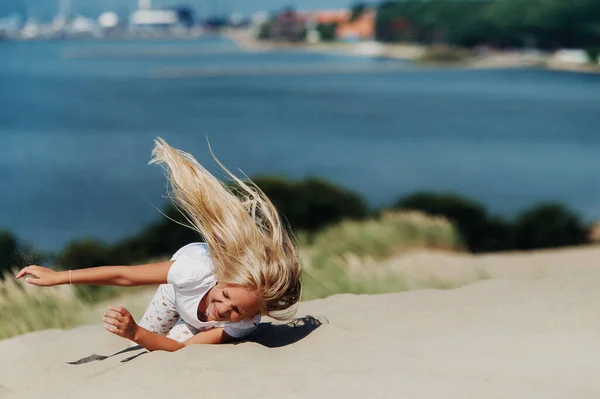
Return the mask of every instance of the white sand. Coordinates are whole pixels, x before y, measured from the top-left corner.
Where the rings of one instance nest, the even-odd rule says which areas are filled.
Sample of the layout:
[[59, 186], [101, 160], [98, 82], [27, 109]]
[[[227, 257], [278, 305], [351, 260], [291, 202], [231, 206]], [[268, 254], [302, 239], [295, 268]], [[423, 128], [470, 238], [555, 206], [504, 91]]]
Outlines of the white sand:
[[124, 341], [105, 332], [99, 324], [68, 331], [53, 330], [29, 334], [0, 342], [0, 397], [15, 398], [263, 398], [331, 398], [578, 398], [600, 398], [600, 265], [600, 247], [529, 254], [495, 255], [473, 257], [418, 253], [407, 256], [388, 265], [405, 271], [418, 266], [430, 274], [448, 275], [483, 268], [491, 279], [453, 290], [426, 290], [375, 296], [341, 295], [302, 304], [299, 316], [312, 315], [316, 320], [298, 328], [264, 327], [257, 341], [234, 345], [190, 347], [175, 353], [156, 352], [143, 354], [128, 361], [124, 360], [145, 351], [138, 350], [79, 365], [66, 364], [93, 354], [110, 355], [126, 347]]

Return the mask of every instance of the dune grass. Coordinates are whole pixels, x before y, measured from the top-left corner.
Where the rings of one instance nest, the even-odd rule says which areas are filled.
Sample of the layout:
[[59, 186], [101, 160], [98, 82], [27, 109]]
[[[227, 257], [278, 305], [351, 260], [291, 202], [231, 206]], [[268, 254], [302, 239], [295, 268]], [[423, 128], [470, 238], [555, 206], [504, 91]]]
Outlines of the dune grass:
[[6, 273], [0, 281], [0, 340], [32, 331], [51, 328], [70, 328], [80, 324], [82, 306], [76, 296], [72, 286], [61, 286], [42, 289], [24, 283], [20, 280], [14, 279], [14, 275]]
[[398, 273], [384, 270], [377, 265], [380, 261], [413, 249], [437, 249], [457, 251], [463, 248], [462, 239], [452, 224], [446, 219], [439, 217], [433, 217], [417, 212], [389, 212], [382, 214], [379, 218], [366, 221], [346, 221], [326, 229], [311, 239], [301, 236], [301, 256], [303, 267], [303, 300], [320, 298], [340, 293], [370, 294], [403, 291], [416, 288], [451, 288], [449, 284], [433, 279], [422, 279], [418, 281]]
[[339, 259], [349, 254], [362, 258], [369, 257], [377, 260], [386, 258], [404, 250], [415, 248], [424, 248], [458, 250], [463, 247], [461, 237], [451, 223], [444, 218], [429, 216], [419, 212], [388, 212], [382, 214], [381, 218], [364, 221], [344, 221], [337, 225], [325, 229], [314, 237], [309, 248], [312, 253], [311, 262], [318, 267], [325, 267], [333, 257]]
[[[383, 214], [375, 219], [364, 221], [345, 221], [312, 236], [299, 234], [300, 254], [303, 270], [303, 299], [308, 300], [340, 293], [371, 294], [402, 291], [419, 288], [452, 288], [460, 284], [450, 284], [435, 278], [419, 280], [380, 268], [381, 261], [411, 249], [420, 248], [439, 249], [457, 251], [463, 248], [461, 239], [455, 228], [446, 219], [428, 216], [417, 212], [394, 212]], [[145, 302], [149, 296], [138, 289], [115, 289], [103, 287], [65, 286], [40, 288], [16, 281], [12, 275], [5, 275], [0, 282], [0, 339], [48, 328], [70, 328], [86, 323], [99, 323], [102, 309], [122, 295], [136, 295]], [[128, 306], [129, 302], [135, 302], [137, 314], [143, 310], [136, 301], [124, 298], [118, 300]]]
[[[51, 287], [39, 287], [30, 285], [13, 277], [16, 272], [10, 273], [4, 273], [0, 281], [0, 340], [30, 332], [52, 328], [67, 329], [90, 323], [100, 323], [102, 312], [106, 310], [110, 304], [116, 304], [124, 296], [140, 295], [147, 304], [149, 298], [156, 287], [126, 287], [76, 286], [66, 285]], [[134, 305], [129, 307], [132, 314], [140, 316], [143, 310], [137, 300]]]

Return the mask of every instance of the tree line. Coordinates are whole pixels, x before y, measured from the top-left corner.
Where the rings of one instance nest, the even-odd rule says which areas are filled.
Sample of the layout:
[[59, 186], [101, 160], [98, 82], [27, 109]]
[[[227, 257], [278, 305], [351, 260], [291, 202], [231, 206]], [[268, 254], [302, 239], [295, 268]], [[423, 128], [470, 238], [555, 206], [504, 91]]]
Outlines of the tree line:
[[[581, 48], [586, 50], [594, 61], [600, 52], [600, 1], [593, 0], [396, 0], [383, 2], [375, 7], [375, 39], [384, 42], [407, 42], [428, 45], [446, 45], [470, 48], [485, 46], [500, 48], [533, 48], [552, 51], [561, 48]], [[298, 26], [294, 8], [286, 8], [260, 27], [258, 37], [264, 39], [306, 40], [307, 27]], [[327, 23], [316, 26], [322, 40], [335, 40], [336, 23]], [[353, 5], [350, 10], [351, 19], [356, 19], [371, 7], [368, 2], [360, 2]], [[283, 15], [285, 23], [276, 32], [273, 28], [275, 21]]]
[[408, 41], [429, 44], [444, 43], [458, 46], [471, 47], [479, 45], [490, 45], [500, 47], [533, 47], [549, 50], [561, 48], [597, 48], [600, 43], [600, 2], [595, 0], [408, 0], [401, 1], [387, 1], [377, 6], [376, 29], [376, 39], [384, 41]]
[[[559, 203], [542, 203], [520, 212], [511, 220], [489, 213], [482, 204], [458, 194], [433, 192], [421, 192], [398, 198], [390, 208], [398, 210], [417, 210], [428, 214], [446, 217], [458, 228], [467, 250], [476, 253], [495, 251], [523, 250], [587, 244], [589, 228], [576, 212]], [[6, 231], [0, 233], [0, 272], [16, 267], [36, 263], [50, 263], [61, 269], [69, 269], [112, 264], [132, 264], [142, 261], [168, 256], [187, 243], [201, 240], [197, 233], [175, 222], [185, 223], [185, 217], [172, 205], [168, 205], [164, 211], [165, 215], [136, 234], [113, 244], [90, 239], [71, 241], [58, 253], [42, 253]], [[340, 186], [318, 178], [308, 178], [301, 180], [290, 180], [280, 177], [257, 177], [254, 181], [274, 203], [292, 232], [315, 233], [327, 226], [348, 219], [359, 220], [376, 217], [385, 209], [370, 209], [364, 199], [359, 194]]]

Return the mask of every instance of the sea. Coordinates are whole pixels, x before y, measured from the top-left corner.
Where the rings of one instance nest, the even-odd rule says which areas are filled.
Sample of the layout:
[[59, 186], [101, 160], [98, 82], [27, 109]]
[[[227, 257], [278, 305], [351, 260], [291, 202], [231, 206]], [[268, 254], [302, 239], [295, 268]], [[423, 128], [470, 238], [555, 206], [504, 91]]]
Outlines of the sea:
[[167, 200], [164, 173], [158, 166], [148, 166], [154, 138], [161, 137], [174, 146], [191, 153], [210, 170], [221, 176], [207, 144], [229, 169], [248, 176], [281, 175], [295, 180], [315, 175], [361, 194], [372, 208], [389, 206], [400, 197], [422, 190], [454, 192], [481, 202], [492, 213], [510, 218], [541, 201], [560, 201], [580, 214], [587, 222], [600, 218], [600, 75], [560, 72], [537, 69], [500, 69], [420, 68], [407, 61], [298, 52], [246, 53], [223, 37], [182, 40], [91, 41], [0, 42], [0, 226], [36, 248], [55, 251], [74, 239], [91, 238], [113, 242], [136, 233], [158, 218]]
[[[237, 12], [247, 16], [259, 12], [276, 12], [289, 7], [299, 10], [338, 9], [348, 9], [357, 2], [353, 0], [255, 0], [251, 1], [243, 0], [150, 0], [152, 8], [162, 8], [186, 6], [190, 8], [199, 19], [209, 16], [227, 16]], [[104, 11], [111, 11], [117, 13], [120, 17], [125, 18], [138, 7], [139, 0], [1, 0], [0, 5], [0, 19], [10, 15], [17, 15], [25, 19], [33, 19], [39, 22], [50, 21], [58, 12], [61, 6], [68, 6], [71, 14], [95, 18]]]

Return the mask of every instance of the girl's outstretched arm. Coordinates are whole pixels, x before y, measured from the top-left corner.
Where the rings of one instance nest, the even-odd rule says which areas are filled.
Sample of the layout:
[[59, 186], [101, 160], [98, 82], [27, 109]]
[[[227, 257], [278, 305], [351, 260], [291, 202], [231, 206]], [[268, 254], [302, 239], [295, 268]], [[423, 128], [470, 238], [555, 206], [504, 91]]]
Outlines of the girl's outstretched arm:
[[82, 269], [78, 269], [70, 271], [55, 271], [41, 266], [33, 265], [23, 268], [15, 277], [19, 279], [28, 274], [37, 277], [35, 278], [27, 277], [25, 281], [30, 284], [41, 286], [51, 286], [63, 284], [113, 285], [114, 286], [129, 286], [152, 285], [163, 284], [167, 283], [167, 275], [170, 268], [174, 261], [165, 262], [134, 266], [105, 266]]
[[162, 350], [172, 352], [193, 344], [218, 344], [228, 342], [232, 339], [226, 334], [222, 328], [215, 328], [205, 332], [201, 332], [184, 342], [179, 342], [170, 338], [156, 334], [137, 325], [130, 313], [127, 309], [121, 306], [110, 306], [109, 311], [104, 314], [104, 326], [106, 330], [114, 334], [130, 340], [151, 351], [158, 350]]

